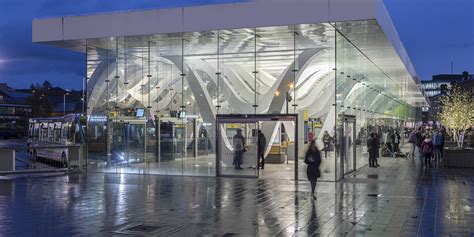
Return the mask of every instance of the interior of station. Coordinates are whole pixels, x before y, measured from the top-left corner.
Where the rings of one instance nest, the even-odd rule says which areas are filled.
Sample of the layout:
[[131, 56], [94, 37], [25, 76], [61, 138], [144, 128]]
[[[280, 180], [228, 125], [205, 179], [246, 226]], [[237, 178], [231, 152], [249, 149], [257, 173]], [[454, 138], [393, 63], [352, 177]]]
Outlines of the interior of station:
[[[326, 23], [162, 34], [138, 36], [120, 36], [87, 40], [87, 112], [88, 116], [87, 157], [88, 170], [100, 172], [198, 176], [239, 176], [275, 179], [306, 179], [303, 160], [307, 143], [314, 139], [322, 154], [321, 180], [337, 181], [349, 173], [368, 164], [366, 142], [368, 134], [391, 128], [402, 132], [405, 127], [412, 126], [417, 116], [416, 109], [424, 100], [414, 77], [410, 74], [375, 19], [359, 21]], [[241, 169], [236, 169], [234, 164], [235, 149], [234, 138], [238, 132], [243, 134], [245, 146]], [[263, 150], [266, 165], [261, 170], [258, 160], [258, 130], [267, 138]], [[233, 119], [218, 121], [220, 117]]]

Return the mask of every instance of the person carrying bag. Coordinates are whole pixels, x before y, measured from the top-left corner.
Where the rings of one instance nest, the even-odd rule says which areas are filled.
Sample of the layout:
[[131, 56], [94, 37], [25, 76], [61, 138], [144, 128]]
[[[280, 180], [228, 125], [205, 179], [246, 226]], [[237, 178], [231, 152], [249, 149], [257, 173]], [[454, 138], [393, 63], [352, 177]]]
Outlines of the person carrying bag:
[[321, 157], [320, 152], [315, 143], [315, 140], [311, 141], [311, 142], [305, 155], [305, 160], [304, 162], [308, 165], [307, 168], [307, 177], [311, 184], [312, 196], [316, 200], [315, 191], [317, 180], [317, 178], [321, 176], [320, 172], [319, 167], [321, 163]]

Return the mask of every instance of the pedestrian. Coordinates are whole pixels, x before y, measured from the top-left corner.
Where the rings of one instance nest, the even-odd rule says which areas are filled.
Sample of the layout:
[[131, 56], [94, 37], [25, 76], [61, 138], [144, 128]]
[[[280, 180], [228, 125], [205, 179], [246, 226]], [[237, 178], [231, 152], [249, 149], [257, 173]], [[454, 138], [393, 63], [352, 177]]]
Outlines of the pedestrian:
[[327, 131], [326, 130], [323, 136], [323, 140], [322, 138], [324, 146], [325, 159], [326, 157], [327, 159], [327, 152], [328, 152], [331, 140], [331, 137]]
[[395, 130], [395, 131], [392, 135], [392, 142], [394, 155], [396, 158], [396, 154], [399, 153], [400, 149], [399, 151], [399, 146], [401, 137], [398, 131], [399, 130]]
[[314, 132], [311, 130], [310, 129], [307, 133], [307, 142], [309, 143], [313, 141], [314, 139]]
[[262, 131], [260, 130], [258, 130], [258, 156], [259, 158], [258, 165], [260, 169], [264, 169], [264, 168], [265, 160], [264, 162], [265, 157], [266, 139], [266, 138]]
[[385, 141], [385, 144], [390, 154], [388, 155], [394, 156], [394, 150], [393, 146], [394, 138], [394, 134], [392, 130], [390, 128], [387, 133], [387, 137]]
[[409, 137], [409, 141], [407, 142], [411, 143], [411, 149], [410, 153], [412, 158], [414, 158], [415, 154], [416, 146], [417, 137], [416, 136], [416, 130], [414, 130], [410, 133]]
[[418, 150], [418, 152], [417, 152], [421, 163], [423, 163], [423, 154], [421, 148], [421, 144], [423, 143], [423, 139], [422, 128], [421, 126], [416, 133], [416, 141], [415, 143]]
[[376, 134], [373, 132], [371, 132], [369, 137], [367, 141], [367, 144], [369, 156], [369, 167], [372, 167], [377, 168], [376, 163], [376, 158], [377, 146], [376, 142], [377, 142]]
[[440, 154], [440, 158], [443, 159], [443, 152], [445, 144], [446, 133], [446, 129], [443, 127], [442, 127], [440, 132], [441, 134], [441, 141]]
[[320, 172], [319, 168], [321, 161], [321, 159], [320, 152], [315, 143], [315, 140], [311, 141], [311, 142], [305, 155], [305, 161], [304, 161], [307, 165], [307, 177], [311, 184], [312, 197], [316, 200], [315, 191], [317, 180], [317, 178], [320, 177]]
[[[382, 134], [382, 145], [385, 145], [386, 149], [387, 149], [387, 151], [391, 152], [391, 149], [389, 149], [389, 138], [390, 140], [389, 134], [389, 130], [385, 131]], [[385, 156], [384, 154], [381, 155]]]
[[436, 163], [440, 161], [441, 157], [442, 138], [442, 136], [438, 129], [435, 129], [432, 140], [433, 142], [434, 149], [433, 156], [434, 160]]
[[243, 135], [242, 136], [242, 131], [241, 129], [237, 129], [237, 133], [233, 138], [234, 158], [233, 162], [234, 166], [234, 168], [239, 170], [244, 169], [240, 166], [242, 165], [243, 155], [245, 151], [245, 139]]
[[432, 167], [431, 164], [431, 159], [434, 148], [433, 147], [433, 142], [430, 135], [426, 135], [425, 138], [426, 139], [422, 142], [421, 149], [422, 150], [424, 157], [424, 163], [425, 167], [427, 166]]
[[380, 148], [380, 137], [376, 132], [375, 135], [374, 143], [375, 159], [375, 166], [377, 167], [381, 166], [378, 164], [378, 160], [380, 152], [379, 150]]

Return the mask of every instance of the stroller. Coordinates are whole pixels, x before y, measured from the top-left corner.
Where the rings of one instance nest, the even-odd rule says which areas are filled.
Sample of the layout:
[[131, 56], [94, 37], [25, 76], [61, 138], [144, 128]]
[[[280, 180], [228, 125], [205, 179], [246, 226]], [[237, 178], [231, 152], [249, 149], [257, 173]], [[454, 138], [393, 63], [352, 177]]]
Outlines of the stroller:
[[403, 153], [399, 151], [395, 151], [395, 150], [392, 145], [393, 144], [389, 144], [385, 143], [382, 148], [381, 153], [382, 157], [391, 157], [398, 158], [396, 157], [408, 158], [408, 152], [404, 154]]
[[384, 157], [397, 157], [397, 152], [395, 152], [391, 144], [389, 143], [384, 143], [382, 148], [381, 151], [381, 156]]

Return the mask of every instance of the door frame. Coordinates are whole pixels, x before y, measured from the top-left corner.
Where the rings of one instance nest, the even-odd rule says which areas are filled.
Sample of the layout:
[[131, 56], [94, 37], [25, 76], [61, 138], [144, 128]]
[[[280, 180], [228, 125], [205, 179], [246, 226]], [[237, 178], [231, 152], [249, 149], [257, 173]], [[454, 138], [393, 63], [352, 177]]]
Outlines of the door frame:
[[[357, 139], [356, 132], [356, 116], [352, 115], [344, 115], [343, 132], [343, 142], [342, 146], [344, 150], [343, 149], [342, 156], [343, 160], [342, 161], [346, 160], [347, 151], [346, 150], [346, 146], [345, 142], [346, 142], [345, 136], [346, 132], [346, 128], [345, 124], [346, 122], [352, 124], [352, 137], [351, 139], [353, 144], [352, 149], [352, 170], [350, 171], [343, 170], [343, 175], [344, 176], [353, 172], [357, 170], [357, 163], [356, 165], [357, 160], [356, 153], [357, 155], [356, 148], [356, 137]], [[343, 164], [343, 169], [344, 169], [345, 166]]]
[[[126, 153], [127, 153], [127, 157], [129, 157], [130, 147], [130, 125], [143, 125], [144, 132], [143, 137], [144, 141], [143, 142], [145, 158], [147, 161], [147, 133], [146, 135], [147, 127], [147, 120], [143, 119], [135, 119], [127, 117], [120, 117], [118, 118], [110, 119], [108, 122], [110, 126], [107, 126], [111, 129], [112, 133], [111, 135], [113, 136], [114, 130], [114, 125], [117, 124], [122, 124], [125, 131], [125, 135], [124, 139], [126, 139], [126, 143], [124, 148]], [[107, 141], [107, 146], [113, 147], [113, 139], [111, 142]], [[108, 159], [109, 159], [111, 154], [107, 154]]]
[[[250, 176], [236, 175], [231, 175], [221, 174], [221, 165], [220, 163], [221, 159], [220, 155], [221, 151], [221, 143], [220, 139], [221, 131], [220, 125], [226, 123], [257, 123], [263, 121], [293, 121], [295, 124], [295, 142], [294, 155], [295, 159], [294, 166], [294, 179], [298, 181], [298, 118], [298, 114], [217, 114], [216, 117], [215, 139], [216, 149], [216, 177], [239, 177], [250, 178]], [[252, 178], [259, 178], [259, 170], [260, 169], [256, 168], [256, 176]], [[256, 159], [258, 163], [258, 153]], [[259, 129], [258, 125], [256, 129]]]

